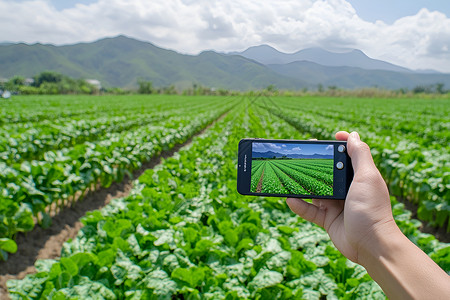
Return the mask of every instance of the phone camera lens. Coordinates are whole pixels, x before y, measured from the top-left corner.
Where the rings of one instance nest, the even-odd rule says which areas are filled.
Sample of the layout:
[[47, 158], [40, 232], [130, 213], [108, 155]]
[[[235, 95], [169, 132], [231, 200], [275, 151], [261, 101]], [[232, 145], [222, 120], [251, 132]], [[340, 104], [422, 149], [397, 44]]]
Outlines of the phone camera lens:
[[343, 162], [338, 162], [336, 165], [337, 169], [341, 170], [342, 168], [343, 170], [344, 166]]
[[338, 152], [342, 152], [341, 153], [345, 151], [346, 148], [345, 145], [339, 145], [338, 148]]

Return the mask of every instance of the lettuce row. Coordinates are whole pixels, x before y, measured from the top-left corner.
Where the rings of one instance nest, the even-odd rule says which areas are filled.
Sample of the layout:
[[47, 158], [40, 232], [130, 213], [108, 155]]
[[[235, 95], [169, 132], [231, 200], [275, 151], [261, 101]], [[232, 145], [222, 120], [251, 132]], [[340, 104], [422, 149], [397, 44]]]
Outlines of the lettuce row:
[[[8, 285], [12, 298], [24, 295], [33, 299], [47, 298], [51, 299], [96, 297], [107, 299], [168, 299], [182, 297], [192, 299], [317, 299], [322, 297], [347, 299], [384, 296], [377, 284], [373, 282], [363, 268], [347, 260], [333, 246], [324, 230], [297, 217], [289, 211], [282, 198], [251, 198], [239, 196], [235, 190], [235, 163], [236, 145], [240, 136], [262, 134], [261, 130], [282, 137], [299, 134], [285, 124], [285, 129], [260, 123], [275, 121], [268, 115], [255, 116], [251, 108], [244, 114], [241, 107], [194, 140], [190, 147], [182, 150], [158, 167], [143, 173], [129, 198], [115, 200], [102, 210], [89, 213], [83, 220], [84, 226], [77, 237], [64, 245], [61, 259], [57, 261], [45, 261], [37, 263], [38, 274], [27, 276], [23, 281], [9, 281]], [[273, 127], [281, 130], [272, 133]]]

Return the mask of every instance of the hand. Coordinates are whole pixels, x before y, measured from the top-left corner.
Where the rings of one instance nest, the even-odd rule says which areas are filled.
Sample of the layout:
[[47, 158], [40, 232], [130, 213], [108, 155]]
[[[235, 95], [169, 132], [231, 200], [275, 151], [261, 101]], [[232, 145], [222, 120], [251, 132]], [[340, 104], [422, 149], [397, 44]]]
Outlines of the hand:
[[341, 253], [354, 262], [361, 262], [360, 253], [366, 253], [367, 248], [372, 246], [372, 237], [378, 230], [398, 231], [392, 215], [388, 189], [382, 177], [374, 163], [368, 145], [361, 141], [357, 132], [348, 133], [341, 131], [335, 134], [337, 140], [347, 140], [347, 151], [352, 160], [354, 175], [346, 200], [313, 199], [312, 204], [296, 198], [288, 198], [287, 203], [293, 212], [301, 217], [322, 227], [327, 231], [332, 241]]
[[351, 260], [364, 266], [370, 275], [381, 287], [389, 299], [447, 299], [450, 294], [450, 277], [429, 257], [421, 250], [404, 236], [396, 225], [392, 215], [389, 195], [387, 187], [381, 175], [374, 164], [369, 147], [361, 140], [357, 132], [348, 133], [343, 131], [336, 133], [336, 140], [347, 140], [348, 153], [352, 160], [354, 175], [346, 200], [334, 200], [314, 199], [312, 204], [296, 198], [288, 198], [287, 202], [292, 211], [305, 219], [325, 228], [334, 244], [342, 254]]

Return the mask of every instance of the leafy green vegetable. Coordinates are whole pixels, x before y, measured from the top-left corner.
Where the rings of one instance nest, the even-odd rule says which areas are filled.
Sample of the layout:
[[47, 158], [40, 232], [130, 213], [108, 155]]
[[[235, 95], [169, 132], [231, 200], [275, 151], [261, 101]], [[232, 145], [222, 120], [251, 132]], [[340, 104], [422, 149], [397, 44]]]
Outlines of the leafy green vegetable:
[[[94, 189], [98, 186], [109, 187], [113, 182], [122, 180], [127, 173], [131, 178], [131, 171], [138, 169], [141, 165], [164, 150], [169, 150], [176, 144], [183, 143], [191, 136], [205, 127], [236, 103], [235, 98], [224, 101], [214, 99], [190, 99], [191, 106], [185, 106], [183, 98], [174, 98], [168, 103], [163, 99], [153, 99], [149, 100], [133, 99], [127, 104], [131, 107], [123, 112], [122, 102], [110, 107], [109, 99], [97, 99], [103, 111], [99, 116], [91, 115], [91, 120], [66, 118], [58, 119], [58, 112], [51, 118], [53, 122], [40, 122], [32, 117], [36, 112], [32, 111], [29, 117], [35, 121], [23, 124], [9, 124], [0, 128], [0, 174], [0, 187], [3, 192], [0, 200], [0, 238], [14, 239], [16, 233], [30, 231], [34, 226], [34, 218], [43, 229], [51, 226], [49, 207], [60, 209], [69, 203], [81, 198], [89, 190]], [[112, 238], [118, 234], [107, 224], [108, 231]], [[17, 113], [22, 115], [24, 106], [19, 107]], [[0, 254], [0, 259], [6, 259], [5, 255]], [[63, 104], [59, 109], [66, 109]], [[43, 119], [50, 117], [43, 115]]]
[[[84, 225], [77, 237], [64, 245], [60, 259], [36, 262], [38, 273], [30, 275], [19, 281], [8, 281], [11, 297], [37, 299], [87, 298], [94, 297], [110, 299], [304, 299], [336, 298], [343, 299], [385, 298], [383, 292], [362, 267], [345, 259], [334, 246], [323, 229], [297, 217], [286, 206], [284, 199], [256, 197], [244, 197], [236, 193], [236, 149], [241, 136], [306, 139], [311, 136], [299, 132], [289, 124], [297, 124], [298, 119], [289, 119], [288, 123], [264, 108], [245, 99], [238, 105], [185, 147], [153, 169], [142, 174], [128, 197], [114, 200], [100, 211], [89, 213], [82, 219]], [[393, 198], [394, 214], [401, 229], [448, 272], [448, 246], [419, 231], [420, 222], [411, 219], [411, 214]], [[175, 137], [186, 137], [193, 133], [182, 131], [187, 122], [172, 117], [163, 126], [175, 122], [168, 134], [154, 135], [144, 144], [160, 150], [181, 140]], [[104, 161], [88, 160], [82, 155], [80, 162], [81, 169], [92, 170], [86, 174], [97, 180], [104, 170]], [[317, 123], [305, 123], [304, 128], [317, 135]], [[291, 99], [283, 99], [279, 102], [286, 111]], [[120, 157], [135, 150], [120, 148]], [[214, 107], [217, 103], [203, 110], [223, 111]], [[192, 117], [184, 116], [192, 122], [198, 116], [194, 111]], [[10, 209], [16, 213], [20, 207], [16, 205]], [[36, 193], [36, 204], [43, 199]], [[38, 165], [23, 165], [28, 168], [38, 168]], [[154, 125], [155, 133], [163, 129]], [[305, 105], [305, 109], [312, 110], [314, 106]], [[56, 169], [51, 177], [60, 175]], [[329, 134], [334, 128], [320, 133]], [[429, 139], [428, 133], [422, 136]]]

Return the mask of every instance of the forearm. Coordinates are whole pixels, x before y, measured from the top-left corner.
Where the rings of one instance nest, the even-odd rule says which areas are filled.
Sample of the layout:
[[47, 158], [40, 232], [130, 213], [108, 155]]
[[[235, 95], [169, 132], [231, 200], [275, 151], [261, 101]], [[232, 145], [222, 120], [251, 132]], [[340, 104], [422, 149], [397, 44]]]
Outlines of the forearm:
[[362, 251], [360, 259], [360, 263], [365, 267], [371, 276], [382, 288], [390, 299], [449, 299], [450, 293], [450, 276], [445, 273], [439, 266], [420, 249], [405, 237], [397, 227], [386, 234], [381, 233], [375, 234], [377, 241], [371, 241], [369, 247]]

